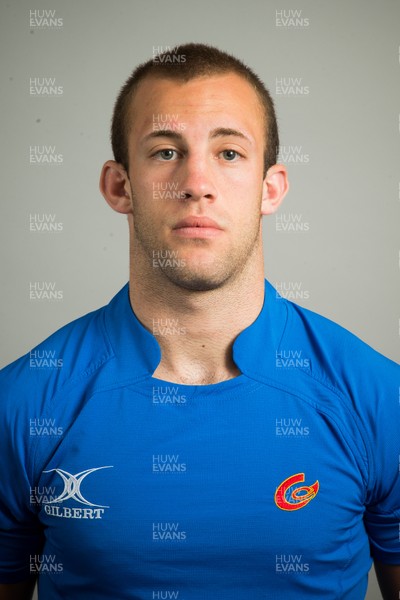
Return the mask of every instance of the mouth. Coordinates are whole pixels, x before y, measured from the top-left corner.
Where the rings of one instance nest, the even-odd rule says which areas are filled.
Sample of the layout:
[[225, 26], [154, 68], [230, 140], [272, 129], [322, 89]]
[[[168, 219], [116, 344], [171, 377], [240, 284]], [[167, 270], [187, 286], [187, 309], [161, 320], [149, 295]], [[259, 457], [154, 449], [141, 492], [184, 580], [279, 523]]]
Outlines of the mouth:
[[203, 238], [209, 238], [217, 236], [223, 232], [222, 227], [220, 227], [216, 221], [207, 217], [202, 217], [190, 216], [178, 222], [172, 229], [174, 234], [180, 237]]

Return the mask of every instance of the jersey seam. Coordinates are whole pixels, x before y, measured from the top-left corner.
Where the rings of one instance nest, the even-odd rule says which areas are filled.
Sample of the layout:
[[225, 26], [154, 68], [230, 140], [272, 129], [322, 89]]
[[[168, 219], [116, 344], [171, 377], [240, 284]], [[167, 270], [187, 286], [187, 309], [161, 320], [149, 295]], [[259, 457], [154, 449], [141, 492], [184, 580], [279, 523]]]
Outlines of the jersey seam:
[[[138, 383], [152, 377], [151, 374], [146, 373], [141, 375], [121, 381], [111, 383], [95, 390], [89, 399], [98, 394], [104, 393], [104, 392], [121, 388], [126, 387], [133, 384]], [[258, 384], [259, 385], [250, 391], [252, 392], [263, 387], [263, 383], [254, 379], [250, 377], [245, 373], [243, 373], [244, 376]], [[232, 397], [236, 397], [235, 390], [226, 390]], [[237, 387], [238, 390], [241, 390], [243, 386], [239, 384]], [[170, 382], [171, 386], [176, 385], [181, 385], [176, 383]], [[198, 387], [200, 388], [208, 386], [202, 386], [191, 386], [189, 387]]]
[[[382, 510], [380, 508], [379, 513], [376, 513], [370, 510], [368, 514], [380, 516], [382, 515], [391, 516], [389, 517], [393, 516], [400, 520], [400, 509], [395, 509], [392, 511], [390, 511]], [[373, 508], [374, 507], [369, 507], [369, 509]]]
[[367, 477], [365, 493], [365, 499], [367, 496], [368, 490], [373, 488], [372, 482], [375, 482], [376, 476], [376, 468], [373, 459], [372, 445], [367, 432], [360, 418], [355, 417], [348, 406], [351, 401], [349, 397], [341, 393], [341, 391], [334, 387], [328, 382], [324, 382], [313, 373], [307, 370], [303, 370], [304, 374], [308, 376], [312, 379], [319, 385], [326, 387], [329, 390], [341, 401], [341, 405], [346, 412], [349, 418], [351, 419], [358, 431], [365, 447], [367, 464]]
[[[349, 408], [347, 403], [351, 403], [350, 398], [344, 394], [328, 380], [325, 381], [319, 378], [316, 374], [312, 372], [312, 361], [311, 364], [311, 369], [302, 369], [303, 373], [308, 376], [318, 384], [331, 391], [341, 401], [341, 405], [344, 409], [352, 421], [359, 432], [365, 448], [367, 460], [367, 480], [365, 486], [365, 496], [364, 500], [366, 501], [368, 490], [373, 488], [372, 482], [376, 482], [376, 466], [373, 457], [372, 444], [367, 431], [364, 427], [360, 418], [356, 419]], [[281, 344], [292, 314], [289, 310], [288, 302], [285, 298], [285, 304], [287, 308], [288, 317], [283, 331], [278, 348]]]
[[[342, 429], [344, 425], [341, 420], [333, 411], [319, 406], [309, 397], [291, 389], [280, 383], [268, 378], [262, 378], [266, 380], [261, 382], [263, 385], [273, 387], [305, 402], [317, 412], [324, 415], [338, 426], [342, 440], [353, 456], [357, 464], [362, 463], [367, 471], [368, 464], [359, 452], [353, 439], [354, 449], [350, 446]], [[360, 471], [364, 487], [366, 486], [366, 479], [361, 469]], [[260, 380], [250, 376], [248, 377], [260, 382]], [[364, 491], [364, 502], [365, 500], [365, 489]], [[261, 378], [259, 374], [257, 378]]]
[[[90, 377], [104, 365], [115, 357], [115, 356], [111, 347], [112, 354], [104, 355], [89, 367], [79, 373], [79, 375], [65, 381], [60, 387], [56, 389], [52, 396], [48, 400], [46, 408], [43, 414], [43, 418], [46, 418], [53, 406], [56, 399], [60, 394], [64, 393], [66, 389], [75, 387], [79, 383], [86, 378]], [[36, 436], [31, 445], [32, 455], [32, 459], [29, 471], [30, 481], [33, 483], [36, 471], [36, 459], [39, 442], [39, 436]]]
[[[88, 368], [73, 379], [66, 381], [63, 386], [56, 390], [53, 395], [48, 401], [46, 410], [43, 414], [43, 418], [47, 417], [52, 409], [58, 396], [64, 394], [67, 388], [72, 389], [84, 379], [90, 376], [102, 367], [106, 362], [111, 362], [117, 358], [114, 353], [108, 357], [104, 357], [102, 361], [97, 361], [90, 369]], [[132, 385], [137, 384], [149, 378], [149, 374], [145, 373], [131, 377], [122, 381], [116, 381], [98, 388], [86, 399], [88, 403], [92, 398], [98, 394], [117, 389], [127, 387], [127, 385]], [[39, 441], [37, 436], [32, 442], [31, 448], [32, 450], [32, 460], [29, 474], [31, 482], [34, 482], [37, 468], [37, 456]], [[256, 381], [258, 385], [251, 390], [247, 390], [253, 393], [263, 387], [263, 383]], [[234, 390], [229, 390], [230, 396], [235, 397]], [[239, 385], [237, 390], [242, 390], [243, 386]], [[246, 378], [248, 377], [244, 374]]]

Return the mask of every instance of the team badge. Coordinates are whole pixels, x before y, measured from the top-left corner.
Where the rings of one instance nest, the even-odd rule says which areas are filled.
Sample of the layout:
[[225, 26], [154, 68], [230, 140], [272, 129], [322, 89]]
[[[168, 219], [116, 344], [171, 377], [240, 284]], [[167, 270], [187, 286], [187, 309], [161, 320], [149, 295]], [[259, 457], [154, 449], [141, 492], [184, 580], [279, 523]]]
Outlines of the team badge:
[[309, 502], [315, 498], [319, 490], [319, 484], [318, 480], [310, 486], [306, 486], [292, 487], [305, 481], [305, 473], [298, 473], [284, 480], [278, 487], [275, 493], [274, 499], [276, 504], [281, 510], [292, 511], [300, 509], [306, 506]]

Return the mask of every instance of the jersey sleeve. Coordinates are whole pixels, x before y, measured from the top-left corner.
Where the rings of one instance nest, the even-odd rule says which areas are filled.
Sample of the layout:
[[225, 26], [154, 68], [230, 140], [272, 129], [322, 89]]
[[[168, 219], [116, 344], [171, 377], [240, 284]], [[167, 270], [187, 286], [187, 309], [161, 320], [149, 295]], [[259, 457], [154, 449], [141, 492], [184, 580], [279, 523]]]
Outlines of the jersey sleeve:
[[36, 514], [34, 501], [35, 493], [31, 479], [32, 471], [29, 462], [32, 457], [33, 440], [30, 434], [30, 419], [35, 419], [33, 398], [35, 393], [35, 382], [36, 376], [29, 368], [29, 360], [22, 358], [0, 371], [0, 544], [0, 583], [14, 583], [28, 579], [32, 574], [31, 563], [34, 567], [34, 556], [39, 554], [43, 543], [42, 534]]
[[369, 400], [365, 409], [361, 410], [362, 426], [365, 426], [370, 442], [370, 476], [364, 518], [365, 526], [369, 537], [372, 557], [380, 562], [388, 564], [400, 564], [400, 374], [400, 366], [375, 352], [376, 357], [373, 362], [365, 361], [364, 366], [364, 374], [361, 394]]
[[[364, 523], [369, 539], [372, 558], [387, 564], [400, 564], [400, 376], [400, 366], [374, 349], [349, 331], [325, 318], [291, 304], [296, 314], [304, 322], [301, 329], [297, 323], [296, 331], [305, 331], [307, 348], [313, 357], [312, 370], [315, 377], [324, 382], [340, 393], [337, 410], [343, 410], [342, 417], [359, 431], [353, 441], [363, 446], [359, 448], [363, 463], [364, 480]], [[298, 346], [301, 342], [291, 341]]]

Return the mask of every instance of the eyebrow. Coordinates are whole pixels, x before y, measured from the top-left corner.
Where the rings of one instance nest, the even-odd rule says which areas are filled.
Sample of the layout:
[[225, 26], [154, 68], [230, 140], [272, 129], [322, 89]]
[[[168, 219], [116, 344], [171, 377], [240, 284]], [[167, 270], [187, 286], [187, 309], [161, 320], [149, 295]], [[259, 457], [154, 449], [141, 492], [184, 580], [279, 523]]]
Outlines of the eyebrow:
[[227, 128], [221, 127], [213, 130], [212, 130], [210, 134], [210, 138], [213, 139], [219, 137], [226, 137], [230, 136], [237, 137], [244, 139], [251, 143], [251, 139], [249, 137], [239, 130], [238, 130], [231, 128]]
[[[209, 137], [213, 139], [221, 137], [238, 137], [242, 139], [247, 140], [251, 144], [252, 142], [250, 138], [242, 132], [232, 128], [228, 128], [220, 127], [211, 131]], [[151, 132], [144, 137], [143, 140], [144, 143], [151, 139], [160, 138], [166, 138], [181, 141], [184, 139], [181, 133], [175, 131], [169, 130], [157, 130]]]

